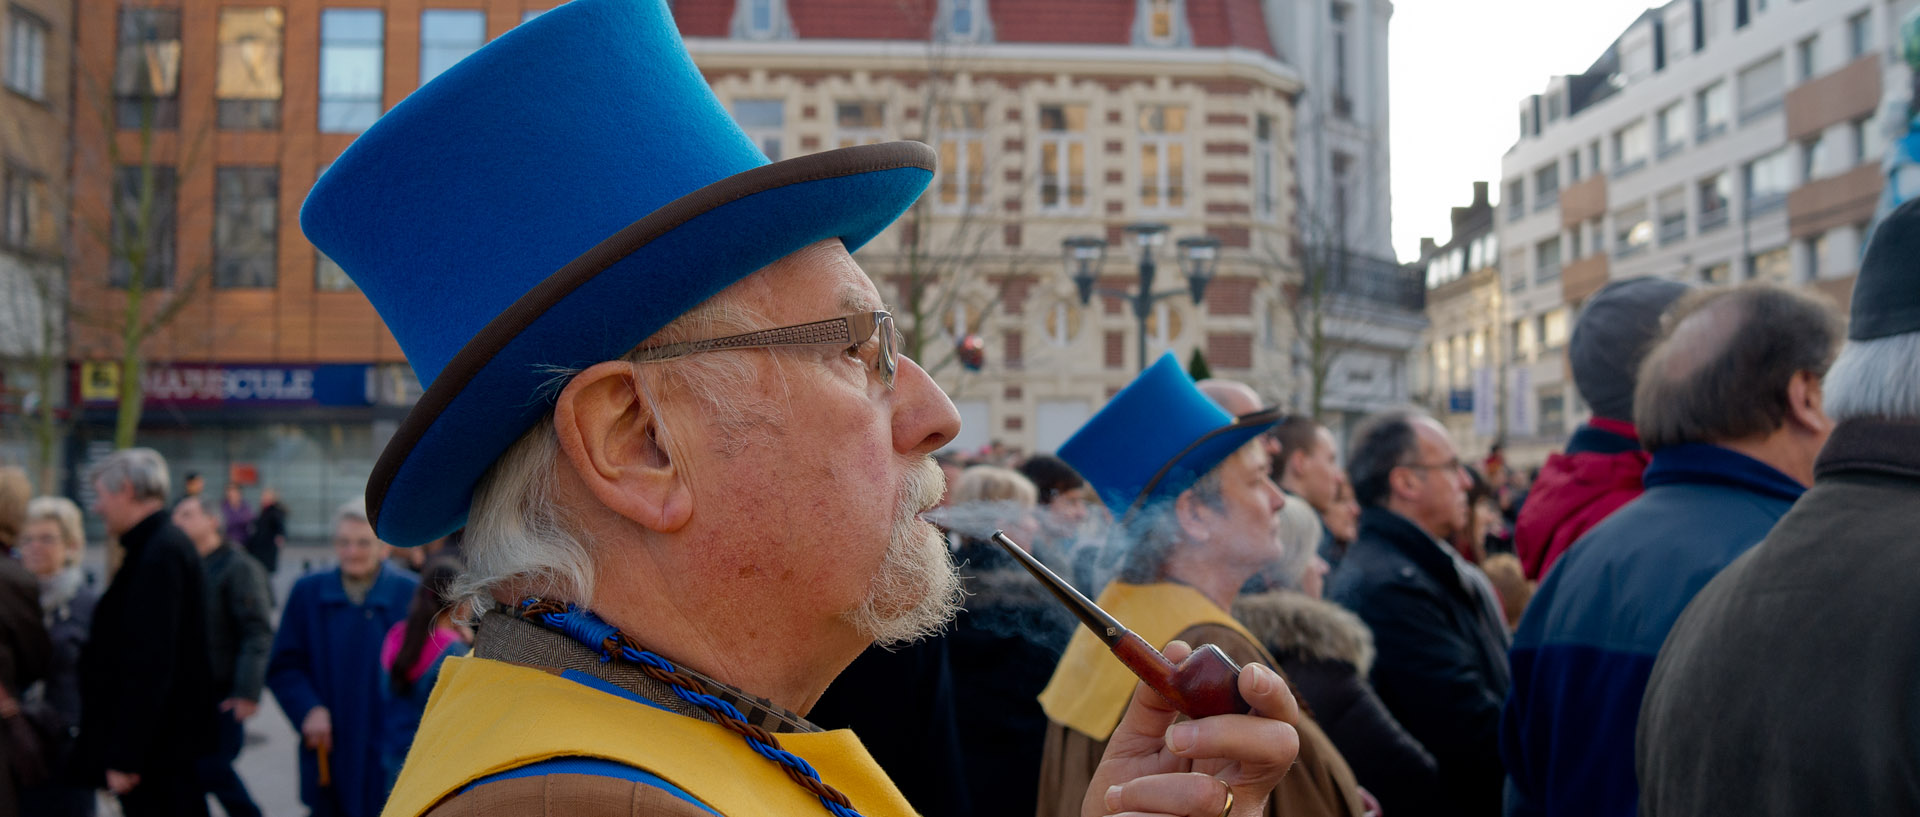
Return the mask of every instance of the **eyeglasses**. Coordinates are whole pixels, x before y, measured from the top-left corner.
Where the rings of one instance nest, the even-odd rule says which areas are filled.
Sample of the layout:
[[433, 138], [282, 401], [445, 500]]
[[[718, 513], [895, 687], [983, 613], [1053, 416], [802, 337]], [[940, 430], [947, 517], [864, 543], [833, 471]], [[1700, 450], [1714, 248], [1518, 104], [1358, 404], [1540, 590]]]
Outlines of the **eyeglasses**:
[[857, 313], [838, 318], [798, 325], [774, 328], [725, 337], [676, 343], [638, 350], [634, 359], [637, 363], [660, 362], [703, 352], [746, 349], [803, 346], [837, 346], [856, 351], [877, 335], [876, 354], [871, 364], [889, 390], [893, 388], [897, 371], [898, 334], [891, 314], [883, 311]]
[[1465, 467], [1459, 458], [1455, 457], [1447, 461], [1433, 464], [1415, 463], [1409, 463], [1398, 466], [1418, 470], [1431, 470], [1435, 469], [1458, 472]]

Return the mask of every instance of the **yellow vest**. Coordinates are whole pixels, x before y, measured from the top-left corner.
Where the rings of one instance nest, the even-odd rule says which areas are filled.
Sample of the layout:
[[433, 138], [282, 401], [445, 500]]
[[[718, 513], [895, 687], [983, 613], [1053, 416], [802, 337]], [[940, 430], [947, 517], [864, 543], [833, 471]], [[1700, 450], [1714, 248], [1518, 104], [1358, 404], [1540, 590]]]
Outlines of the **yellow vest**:
[[[781, 766], [753, 752], [744, 739], [720, 726], [613, 695], [542, 670], [486, 659], [448, 658], [443, 665], [406, 764], [383, 813], [388, 817], [419, 816], [472, 781], [559, 756], [599, 758], [639, 768], [663, 778], [726, 817], [781, 815], [821, 816], [830, 814], [818, 799], [787, 777]], [[824, 732], [779, 734], [781, 747], [807, 760], [825, 782], [847, 795], [855, 809], [867, 817], [912, 816], [913, 809], [849, 729]]]
[[[1083, 627], [1077, 629], [1039, 700], [1049, 719], [1099, 741], [1107, 741], [1122, 718], [1139, 679], [1114, 656], [1106, 645]], [[1226, 626], [1256, 644], [1261, 643], [1228, 613], [1220, 609], [1200, 592], [1185, 585], [1168, 582], [1144, 585], [1115, 582], [1110, 583], [1096, 603], [1148, 643], [1160, 649], [1185, 629], [1205, 623]]]

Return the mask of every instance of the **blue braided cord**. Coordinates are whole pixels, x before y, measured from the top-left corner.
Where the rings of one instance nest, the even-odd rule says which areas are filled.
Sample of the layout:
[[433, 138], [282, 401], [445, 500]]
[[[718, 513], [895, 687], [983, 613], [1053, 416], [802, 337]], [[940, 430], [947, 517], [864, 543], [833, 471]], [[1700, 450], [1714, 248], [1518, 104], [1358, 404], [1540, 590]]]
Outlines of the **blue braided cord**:
[[[550, 613], [540, 616], [543, 622], [599, 653], [603, 663], [611, 660], [614, 655], [603, 647], [607, 639], [618, 633], [618, 629], [602, 620], [591, 611], [568, 603], [565, 613]], [[766, 759], [789, 767], [816, 781], [820, 780], [818, 772], [803, 758], [754, 738], [742, 736], [751, 749]], [[680, 699], [690, 704], [721, 713], [735, 720], [746, 722], [746, 716], [730, 703], [714, 696], [695, 692], [673, 685], [668, 685]], [[678, 673], [674, 665], [662, 657], [623, 643], [620, 653], [629, 660], [647, 665], [667, 673]], [[822, 796], [816, 798], [836, 817], [863, 817], [858, 812]], [[537, 599], [529, 598], [522, 602], [523, 609], [531, 606]]]

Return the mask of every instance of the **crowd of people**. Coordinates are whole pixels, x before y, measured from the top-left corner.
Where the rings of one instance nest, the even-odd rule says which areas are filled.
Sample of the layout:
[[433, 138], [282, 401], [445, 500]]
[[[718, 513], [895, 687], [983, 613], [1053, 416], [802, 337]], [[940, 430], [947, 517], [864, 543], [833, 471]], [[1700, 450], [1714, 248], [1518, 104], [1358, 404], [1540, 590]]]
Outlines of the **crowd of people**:
[[460, 569], [457, 539], [415, 551], [417, 575], [387, 558], [389, 549], [373, 536], [362, 501], [347, 503], [333, 521], [333, 545], [339, 566], [300, 577], [279, 615], [270, 579], [286, 541], [285, 510], [271, 489], [263, 490], [258, 512], [246, 503], [242, 485], [230, 484], [219, 504], [203, 496], [204, 478], [189, 474], [182, 493], [172, 496], [167, 464], [157, 452], [140, 448], [118, 451], [97, 463], [86, 476], [95, 496], [92, 510], [108, 534], [110, 578], [102, 589], [86, 569], [86, 517], [78, 504], [62, 496], [33, 496], [29, 480], [19, 468], [0, 468], [0, 546], [11, 558], [0, 556], [0, 719], [0, 815], [79, 817], [96, 814], [103, 789], [129, 816], [209, 814], [209, 797], [229, 817], [262, 814], [233, 765], [246, 743], [245, 723], [259, 714], [268, 689], [301, 735], [302, 799], [315, 815], [376, 815], [394, 783], [442, 660], [463, 653], [471, 639], [448, 589]]

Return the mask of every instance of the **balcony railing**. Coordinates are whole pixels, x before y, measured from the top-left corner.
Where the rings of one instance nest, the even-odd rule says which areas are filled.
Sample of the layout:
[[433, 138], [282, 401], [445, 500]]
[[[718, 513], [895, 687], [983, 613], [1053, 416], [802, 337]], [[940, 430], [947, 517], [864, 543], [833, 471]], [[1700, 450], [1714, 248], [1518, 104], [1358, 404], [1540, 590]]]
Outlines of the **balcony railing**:
[[1324, 271], [1327, 294], [1368, 302], [1378, 306], [1415, 312], [1424, 311], [1426, 291], [1424, 274], [1420, 269], [1401, 265], [1390, 260], [1339, 249], [1322, 248], [1309, 250], [1309, 257]]

